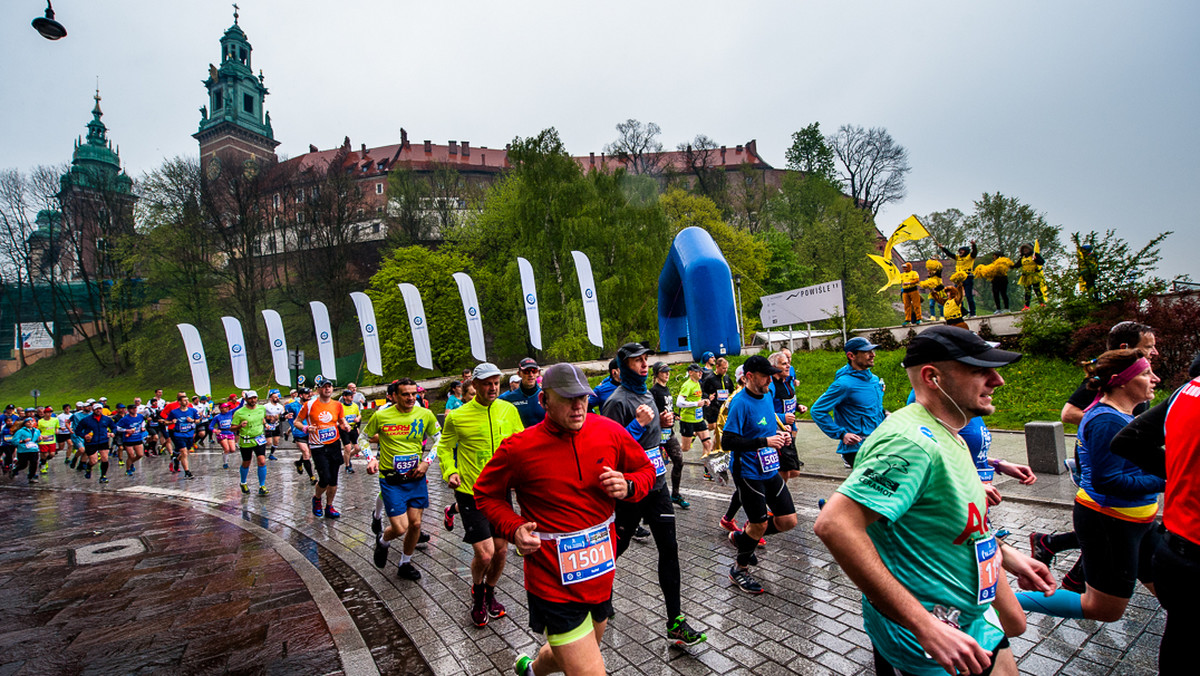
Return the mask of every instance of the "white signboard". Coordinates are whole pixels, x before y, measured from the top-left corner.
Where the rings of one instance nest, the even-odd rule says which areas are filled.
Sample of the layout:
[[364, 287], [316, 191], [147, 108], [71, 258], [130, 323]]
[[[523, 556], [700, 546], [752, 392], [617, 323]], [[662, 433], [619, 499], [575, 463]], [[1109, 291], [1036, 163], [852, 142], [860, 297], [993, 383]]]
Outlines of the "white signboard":
[[22, 323], [18, 326], [14, 326], [16, 332], [16, 340], [26, 349], [50, 349], [54, 347], [52, 334], [53, 330], [53, 322], [45, 323], [37, 322], [35, 323]]
[[843, 285], [841, 279], [829, 282], [761, 297], [762, 305], [760, 316], [763, 327], [768, 328], [813, 322], [843, 316]]

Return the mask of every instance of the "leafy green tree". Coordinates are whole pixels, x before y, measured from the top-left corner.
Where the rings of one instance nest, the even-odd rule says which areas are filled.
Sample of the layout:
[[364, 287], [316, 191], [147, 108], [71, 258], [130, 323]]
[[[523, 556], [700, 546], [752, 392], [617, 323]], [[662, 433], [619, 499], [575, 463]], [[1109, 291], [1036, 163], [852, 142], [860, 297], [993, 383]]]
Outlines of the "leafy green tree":
[[946, 257], [939, 247], [939, 243], [954, 251], [960, 246], [967, 246], [971, 235], [967, 232], [964, 224], [965, 216], [961, 211], [955, 208], [950, 208], [943, 211], [934, 212], [919, 218], [932, 237], [904, 242], [899, 245], [908, 257], [913, 260], [934, 258], [939, 260]]
[[792, 134], [792, 144], [785, 152], [785, 157], [787, 161], [787, 168], [807, 174], [823, 177], [831, 182], [836, 181], [837, 177], [833, 152], [826, 143], [825, 139], [820, 130], [819, 122], [815, 122]]
[[1007, 197], [998, 192], [994, 194], [984, 193], [980, 199], [974, 202], [974, 212], [963, 221], [968, 239], [976, 239], [981, 258], [990, 262], [990, 254], [998, 250], [1016, 262], [1019, 246], [1024, 243], [1033, 244], [1034, 240], [1039, 240], [1042, 255], [1046, 260], [1058, 262], [1063, 250], [1059, 237], [1061, 226], [1051, 225], [1046, 221], [1045, 214], [1013, 197]]

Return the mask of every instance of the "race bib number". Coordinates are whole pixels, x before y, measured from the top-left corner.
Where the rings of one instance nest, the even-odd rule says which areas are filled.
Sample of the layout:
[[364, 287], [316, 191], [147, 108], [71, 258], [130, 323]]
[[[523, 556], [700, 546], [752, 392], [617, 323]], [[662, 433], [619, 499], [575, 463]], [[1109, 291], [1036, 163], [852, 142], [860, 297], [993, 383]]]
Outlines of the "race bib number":
[[995, 600], [1000, 573], [1000, 560], [998, 554], [998, 547], [995, 537], [989, 535], [988, 537], [973, 543], [974, 551], [978, 569], [977, 604], [981, 605], [989, 603]]
[[791, 398], [783, 400], [783, 412], [786, 416], [786, 414], [795, 412], [797, 403], [795, 398]]
[[769, 474], [774, 472], [778, 472], [780, 465], [778, 449], [767, 447], [759, 448], [758, 455], [763, 474]]
[[358, 419], [358, 415], [346, 415], [345, 417], [348, 424], [352, 426], [356, 424]]
[[978, 476], [983, 484], [987, 485], [993, 482], [995, 472], [994, 468], [989, 467], [985, 469], [977, 469]]
[[668, 441], [670, 437], [672, 432], [672, 428], [661, 428], [660, 437], [660, 443], [664, 444]]
[[399, 474], [406, 475], [417, 467], [420, 459], [419, 455], [404, 455], [402, 456], [394, 456], [393, 461], [393, 469]]
[[26, 449], [31, 450], [38, 450], [38, 443], [31, 441], [27, 441], [24, 445]]
[[316, 435], [317, 441], [321, 444], [326, 444], [334, 441], [338, 439], [338, 432], [337, 428], [331, 427], [317, 428]]
[[728, 394], [729, 394], [727, 389], [718, 389], [716, 393], [718, 401], [724, 401], [728, 398]]
[[647, 456], [655, 468], [655, 472], [656, 476], [662, 476], [666, 471], [666, 465], [663, 456], [661, 447], [654, 447], [656, 448], [646, 450]]
[[593, 579], [614, 570], [615, 564], [608, 523], [604, 523], [576, 534], [566, 535], [556, 539], [558, 557], [562, 584], [569, 585]]
[[256, 445], [266, 445], [266, 439], [265, 435], [259, 435], [253, 438]]

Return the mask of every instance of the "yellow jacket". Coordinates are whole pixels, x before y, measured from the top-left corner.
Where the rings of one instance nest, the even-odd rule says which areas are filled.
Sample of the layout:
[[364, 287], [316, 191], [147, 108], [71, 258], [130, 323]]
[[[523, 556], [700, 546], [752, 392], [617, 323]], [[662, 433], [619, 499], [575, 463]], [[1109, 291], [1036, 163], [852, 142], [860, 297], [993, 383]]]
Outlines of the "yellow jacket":
[[497, 399], [490, 406], [484, 407], [473, 398], [462, 406], [447, 414], [441, 436], [436, 448], [443, 479], [448, 481], [450, 476], [457, 473], [461, 481], [457, 491], [473, 495], [473, 484], [502, 441], [506, 438], [524, 429], [517, 409], [509, 402]]

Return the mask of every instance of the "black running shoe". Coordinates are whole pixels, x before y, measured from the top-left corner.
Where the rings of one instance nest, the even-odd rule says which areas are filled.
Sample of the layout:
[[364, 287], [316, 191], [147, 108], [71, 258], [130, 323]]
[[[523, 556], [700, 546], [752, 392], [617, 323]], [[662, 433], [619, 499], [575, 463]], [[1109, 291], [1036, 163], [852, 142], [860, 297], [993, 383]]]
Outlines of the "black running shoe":
[[303, 460], [296, 460], [294, 463], [298, 475], [303, 473], [304, 469], [303, 468]]
[[398, 577], [412, 581], [418, 581], [422, 577], [420, 572], [411, 562], [407, 562], [398, 566], [397, 573]]
[[373, 562], [376, 567], [381, 569], [386, 566], [388, 555], [390, 548], [385, 545], [381, 537], [377, 537], [374, 548], [373, 557]]
[[1063, 576], [1060, 585], [1062, 589], [1080, 594], [1083, 594], [1086, 590], [1086, 584], [1080, 582], [1076, 580], [1068, 574]]
[[1045, 565], [1050, 566], [1054, 559], [1055, 553], [1044, 545], [1049, 534], [1034, 532], [1029, 535], [1030, 540], [1031, 552], [1032, 557]]
[[427, 549], [428, 543], [431, 538], [429, 534], [424, 532], [420, 532], [416, 546], [416, 548], [423, 550]]
[[682, 614], [670, 622], [668, 626], [667, 638], [677, 646], [692, 646], [707, 640], [706, 634], [698, 632], [689, 626]]
[[643, 540], [651, 536], [651, 532], [642, 526], [639, 525], [632, 537], [638, 540]]
[[380, 516], [373, 513], [371, 520], [371, 531], [376, 535], [380, 535], [382, 532], [382, 520]]
[[729, 570], [729, 579], [743, 591], [755, 595], [764, 593], [763, 587], [749, 574], [748, 570], [739, 569], [735, 566]]

